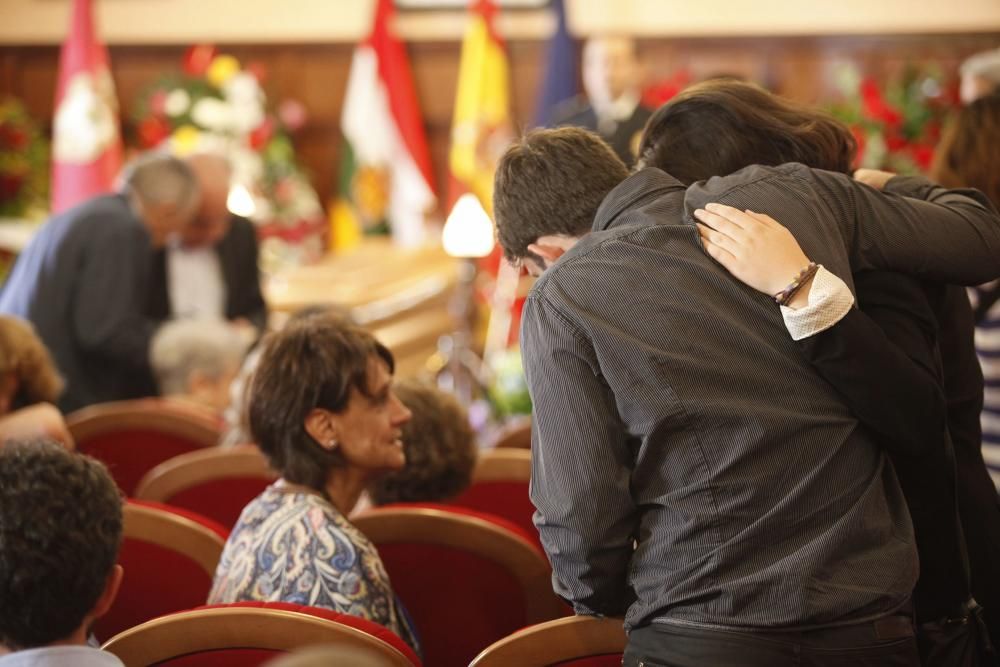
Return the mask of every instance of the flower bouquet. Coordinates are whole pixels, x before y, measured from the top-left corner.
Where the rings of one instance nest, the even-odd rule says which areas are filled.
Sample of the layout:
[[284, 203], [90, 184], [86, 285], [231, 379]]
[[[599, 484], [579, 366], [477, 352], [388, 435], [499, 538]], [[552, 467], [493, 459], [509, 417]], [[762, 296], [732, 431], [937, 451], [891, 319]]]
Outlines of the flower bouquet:
[[956, 80], [946, 78], [938, 66], [909, 67], [882, 88], [872, 78], [864, 77], [852, 66], [844, 66], [837, 71], [835, 78], [843, 98], [829, 109], [838, 118], [850, 126], [858, 142], [857, 167], [883, 169], [902, 174], [924, 173], [930, 166], [945, 117], [958, 103], [958, 88]]
[[321, 257], [324, 248], [325, 218], [317, 196], [297, 161], [291, 134], [306, 122], [306, 113], [301, 104], [287, 99], [272, 109], [267, 104], [262, 86], [267, 74], [261, 65], [252, 64], [244, 68], [232, 55], [218, 55], [213, 46], [193, 46], [185, 55], [182, 71], [166, 75], [145, 90], [135, 108], [133, 116], [138, 143], [143, 148], [165, 147], [180, 155], [201, 151], [218, 152], [228, 156], [233, 166], [234, 182], [229, 201], [230, 210], [255, 221], [261, 241], [261, 263], [265, 272], [271, 273], [284, 267], [310, 262]]

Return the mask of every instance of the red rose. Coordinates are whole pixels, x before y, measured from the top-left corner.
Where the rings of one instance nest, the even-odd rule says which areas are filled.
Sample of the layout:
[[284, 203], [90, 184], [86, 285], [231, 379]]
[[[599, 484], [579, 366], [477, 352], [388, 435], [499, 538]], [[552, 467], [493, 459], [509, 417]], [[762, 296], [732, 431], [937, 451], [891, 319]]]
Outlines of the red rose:
[[657, 108], [674, 97], [690, 83], [690, 74], [685, 70], [680, 70], [671, 76], [656, 82], [645, 89], [642, 94], [642, 104], [653, 109]]
[[149, 103], [149, 111], [156, 115], [161, 116], [165, 114], [165, 105], [167, 96], [167, 92], [161, 89], [156, 91], [151, 95]]
[[877, 85], [873, 79], [869, 78], [865, 78], [860, 85], [860, 92], [862, 99], [866, 105], [877, 104], [881, 102], [881, 93]]
[[23, 174], [9, 174], [0, 174], [0, 201], [9, 201], [15, 199], [18, 195], [25, 181]]
[[902, 113], [886, 103], [881, 110], [879, 118], [881, 120], [890, 127], [897, 128], [902, 125], [903, 117]]
[[906, 139], [897, 134], [890, 134], [886, 136], [886, 146], [890, 152], [895, 152], [904, 149], [907, 145]]
[[917, 145], [912, 148], [912, 154], [914, 160], [921, 170], [926, 171], [930, 168], [934, 155], [934, 151], [933, 147], [926, 145]]
[[213, 45], [205, 44], [191, 46], [185, 54], [183, 60], [183, 68], [186, 73], [193, 76], [203, 76], [208, 69], [212, 61], [217, 56], [217, 50]]
[[138, 128], [138, 134], [141, 146], [145, 148], [151, 148], [156, 146], [170, 136], [171, 129], [168, 123], [161, 118], [155, 116], [147, 118], [141, 122]]
[[268, 116], [259, 126], [252, 131], [249, 137], [250, 146], [253, 150], [257, 151], [264, 147], [270, 140], [274, 133], [274, 121], [272, 117]]
[[10, 127], [6, 133], [6, 142], [13, 150], [20, 151], [27, 147], [28, 143], [28, 134], [20, 128], [14, 127]]
[[865, 116], [871, 119], [879, 121], [894, 128], [902, 124], [902, 114], [886, 102], [880, 90], [872, 79], [865, 79], [861, 85], [862, 109]]

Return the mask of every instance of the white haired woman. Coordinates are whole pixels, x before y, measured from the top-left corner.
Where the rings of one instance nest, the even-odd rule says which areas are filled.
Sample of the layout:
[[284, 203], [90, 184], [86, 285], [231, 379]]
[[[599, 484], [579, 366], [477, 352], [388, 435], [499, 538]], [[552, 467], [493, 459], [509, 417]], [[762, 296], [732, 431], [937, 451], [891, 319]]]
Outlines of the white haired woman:
[[210, 411], [218, 416], [229, 403], [229, 387], [238, 372], [248, 346], [248, 341], [238, 330], [223, 320], [174, 320], [162, 326], [153, 339], [150, 352], [151, 363], [162, 396]]

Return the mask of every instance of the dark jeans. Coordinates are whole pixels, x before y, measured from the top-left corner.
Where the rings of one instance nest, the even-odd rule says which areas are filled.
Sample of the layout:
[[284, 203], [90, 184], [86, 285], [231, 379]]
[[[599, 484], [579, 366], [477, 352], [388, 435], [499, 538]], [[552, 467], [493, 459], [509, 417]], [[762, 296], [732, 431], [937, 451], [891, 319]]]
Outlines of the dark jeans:
[[634, 629], [630, 634], [623, 661], [623, 667], [900, 667], [920, 667], [920, 661], [910, 615], [902, 613], [871, 622], [843, 627], [806, 631], [778, 632], [743, 632], [697, 628], [657, 623]]

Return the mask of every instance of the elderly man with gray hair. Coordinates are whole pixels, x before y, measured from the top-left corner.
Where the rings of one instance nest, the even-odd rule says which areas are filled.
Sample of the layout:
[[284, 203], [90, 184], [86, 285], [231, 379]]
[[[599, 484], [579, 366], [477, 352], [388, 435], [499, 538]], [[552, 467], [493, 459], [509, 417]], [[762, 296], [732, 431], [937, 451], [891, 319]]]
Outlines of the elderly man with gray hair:
[[118, 193], [97, 196], [48, 220], [18, 258], [0, 294], [0, 312], [30, 320], [68, 383], [58, 405], [67, 412], [95, 403], [138, 397], [149, 393], [152, 385], [147, 354], [155, 324], [143, 315], [147, 289], [150, 248], [162, 245], [191, 221], [200, 201], [199, 187], [190, 168], [179, 159], [159, 154], [146, 154], [126, 166]]

